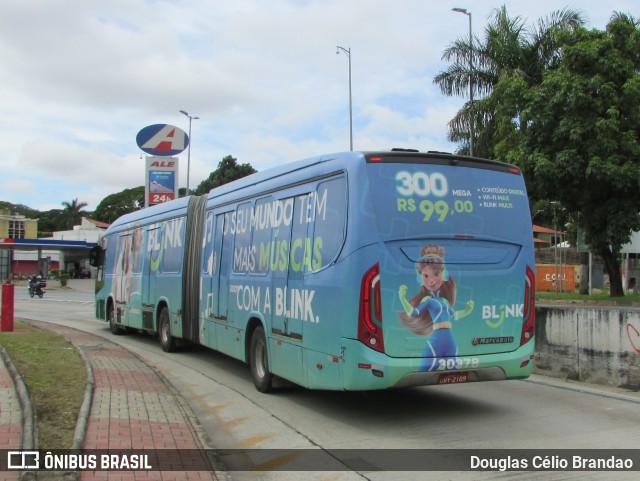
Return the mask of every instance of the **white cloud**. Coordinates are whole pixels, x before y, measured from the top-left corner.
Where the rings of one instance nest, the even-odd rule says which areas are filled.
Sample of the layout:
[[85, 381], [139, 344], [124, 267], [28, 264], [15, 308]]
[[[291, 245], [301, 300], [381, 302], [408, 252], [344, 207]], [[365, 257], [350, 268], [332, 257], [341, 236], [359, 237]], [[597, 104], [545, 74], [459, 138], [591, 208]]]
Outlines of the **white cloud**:
[[[134, 138], [141, 128], [156, 123], [170, 123], [187, 130], [189, 121], [177, 111], [182, 109], [200, 117], [193, 125], [191, 186], [197, 186], [229, 153], [261, 170], [281, 162], [348, 148], [348, 57], [336, 54], [336, 44], [351, 49], [355, 148], [372, 149], [400, 146], [431, 150], [455, 150], [446, 139], [446, 126], [464, 100], [445, 98], [433, 84], [433, 76], [444, 66], [440, 57], [445, 46], [468, 33], [467, 17], [450, 11], [454, 5], [472, 10], [474, 33], [479, 36], [495, 3], [485, 0], [470, 2], [429, 2], [422, 0], [277, 0], [270, 2], [239, 0], [229, 2], [198, 0], [114, 0], [109, 2], [25, 0], [5, 3], [0, 20], [0, 123], [0, 167], [5, 188], [0, 200], [31, 205], [57, 206], [76, 197], [95, 208], [105, 195], [144, 183], [144, 167]], [[579, 6], [594, 27], [603, 28], [614, 10], [637, 13], [637, 4], [630, 1], [597, 2], [590, 0]], [[510, 13], [526, 18], [530, 24], [564, 5], [551, 0], [524, 3], [505, 1]], [[186, 185], [186, 155], [181, 156], [181, 186]]]
[[8, 182], [4, 182], [0, 185], [0, 189], [4, 192], [26, 194], [34, 193], [36, 189], [36, 184], [30, 180], [24, 179], [26, 180], [15, 180]]

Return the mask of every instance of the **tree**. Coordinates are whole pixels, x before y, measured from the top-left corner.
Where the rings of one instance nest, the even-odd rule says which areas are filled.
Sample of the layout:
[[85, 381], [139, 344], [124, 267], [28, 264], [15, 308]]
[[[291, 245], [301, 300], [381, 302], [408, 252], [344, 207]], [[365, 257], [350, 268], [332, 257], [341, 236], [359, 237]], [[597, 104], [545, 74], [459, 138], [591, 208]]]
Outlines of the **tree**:
[[69, 223], [68, 213], [61, 209], [54, 209], [42, 212], [20, 204], [14, 204], [4, 201], [0, 201], [0, 212], [5, 211], [12, 215], [22, 215], [29, 219], [36, 219], [38, 222], [38, 237], [51, 237], [55, 231], [66, 229]]
[[93, 215], [94, 219], [107, 223], [110, 223], [122, 215], [136, 211], [144, 207], [144, 200], [145, 190], [144, 186], [141, 186], [124, 190], [118, 193], [111, 194], [103, 199], [97, 207]]
[[64, 210], [60, 209], [54, 209], [42, 212], [34, 211], [37, 213], [31, 218], [38, 219], [38, 237], [51, 237], [55, 231], [67, 229], [68, 221], [68, 217]]
[[494, 11], [481, 39], [475, 38], [471, 46], [468, 37], [456, 40], [443, 52], [442, 60], [452, 63], [433, 79], [444, 94], [450, 96], [467, 96], [470, 77], [473, 82], [474, 100], [472, 107], [468, 101], [449, 123], [449, 140], [463, 143], [460, 153], [468, 153], [469, 129], [471, 118], [474, 126], [474, 155], [491, 158], [495, 156], [494, 147], [501, 137], [497, 135], [495, 121], [495, 104], [491, 97], [495, 85], [505, 76], [519, 78], [525, 86], [540, 84], [545, 70], [556, 67], [560, 58], [558, 35], [565, 29], [574, 29], [583, 24], [582, 14], [572, 9], [565, 9], [552, 13], [548, 18], [539, 20], [536, 26], [527, 30], [521, 17], [510, 18], [505, 5]]
[[75, 224], [80, 221], [85, 208], [88, 204], [85, 202], [79, 202], [78, 198], [76, 198], [70, 202], [62, 202], [63, 207], [64, 207], [63, 211], [65, 219], [65, 227], [68, 229], [72, 229]]
[[36, 218], [38, 211], [31, 208], [27, 206], [19, 204], [13, 204], [9, 202], [5, 201], [0, 201], [0, 212], [7, 212], [8, 214], [12, 214], [23, 215], [27, 218]]
[[548, 198], [557, 200], [574, 218], [592, 252], [601, 255], [609, 275], [611, 296], [623, 296], [619, 257], [621, 246], [629, 242], [631, 233], [640, 229], [640, 197], [637, 192], [640, 185], [640, 30], [637, 20], [625, 15], [614, 14], [605, 31], [581, 29], [561, 35], [565, 44], [558, 68], [546, 70], [541, 83], [524, 93], [525, 105], [519, 123], [526, 127], [520, 129], [519, 146], [509, 154], [524, 159], [533, 172], [535, 182]]
[[237, 164], [237, 159], [228, 154], [218, 163], [218, 168], [209, 175], [209, 177], [200, 183], [195, 191], [195, 195], [202, 195], [207, 193], [214, 188], [244, 177], [257, 172], [249, 163]]

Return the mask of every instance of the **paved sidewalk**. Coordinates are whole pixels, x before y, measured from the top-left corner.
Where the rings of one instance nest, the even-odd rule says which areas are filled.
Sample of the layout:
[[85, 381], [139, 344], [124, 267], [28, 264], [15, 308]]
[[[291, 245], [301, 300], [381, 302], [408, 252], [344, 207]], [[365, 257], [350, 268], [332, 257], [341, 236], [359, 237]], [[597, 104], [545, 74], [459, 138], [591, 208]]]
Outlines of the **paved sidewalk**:
[[[35, 321], [26, 321], [39, 328], [54, 331], [63, 336], [79, 350], [87, 366], [89, 388], [79, 417], [74, 444], [86, 450], [126, 450], [133, 449], [182, 450], [200, 457], [203, 449], [211, 448], [206, 434], [183, 399], [162, 376], [131, 352], [106, 339], [63, 326]], [[21, 444], [21, 424], [20, 405], [12, 379], [5, 364], [0, 361], [0, 449], [6, 448], [17, 449]], [[226, 478], [225, 473], [210, 471], [98, 471], [80, 471], [80, 480], [112, 481], [145, 480], [217, 480]], [[17, 476], [3, 477], [16, 473], [0, 472], [0, 480], [14, 480]], [[194, 460], [196, 468], [200, 470], [203, 465], [202, 458]], [[177, 454], [168, 450], [167, 455]], [[38, 447], [46, 450], [51, 447]], [[186, 464], [181, 469], [188, 469]]]
[[[12, 376], [9, 370], [10, 366], [4, 362], [5, 354], [0, 352], [0, 450], [11, 449], [16, 449], [21, 446], [22, 438], [22, 412], [16, 387], [14, 384]], [[18, 479], [19, 473], [13, 472], [0, 472], [0, 481], [13, 481]]]

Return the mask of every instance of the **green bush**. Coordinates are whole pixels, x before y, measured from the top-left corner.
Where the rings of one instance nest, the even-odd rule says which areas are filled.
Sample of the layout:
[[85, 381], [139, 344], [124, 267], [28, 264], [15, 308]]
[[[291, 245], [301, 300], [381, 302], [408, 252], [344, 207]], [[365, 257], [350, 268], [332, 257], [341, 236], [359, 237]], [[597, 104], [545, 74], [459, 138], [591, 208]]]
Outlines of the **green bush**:
[[68, 273], [64, 273], [60, 275], [60, 284], [63, 288], [64, 287], [67, 285], [67, 281], [71, 278], [71, 275]]

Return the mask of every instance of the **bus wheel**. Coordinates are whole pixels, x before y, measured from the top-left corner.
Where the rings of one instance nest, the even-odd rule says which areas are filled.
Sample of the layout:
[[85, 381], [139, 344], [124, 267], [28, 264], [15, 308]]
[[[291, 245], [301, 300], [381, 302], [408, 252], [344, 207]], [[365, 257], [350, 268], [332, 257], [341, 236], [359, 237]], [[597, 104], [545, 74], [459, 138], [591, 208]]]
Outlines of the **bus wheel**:
[[160, 313], [159, 322], [159, 338], [160, 344], [164, 352], [174, 352], [176, 348], [176, 344], [175, 340], [172, 336], [171, 332], [170, 321], [169, 313], [167, 307], [163, 307]]
[[252, 335], [250, 349], [250, 362], [251, 372], [254, 384], [257, 390], [264, 393], [272, 391], [272, 376], [269, 370], [268, 352], [264, 330], [261, 326], [256, 328]]
[[116, 335], [120, 335], [123, 332], [121, 328], [116, 324], [115, 319], [115, 312], [113, 304], [110, 304], [108, 308], [107, 317], [109, 324], [109, 328], [112, 334]]

